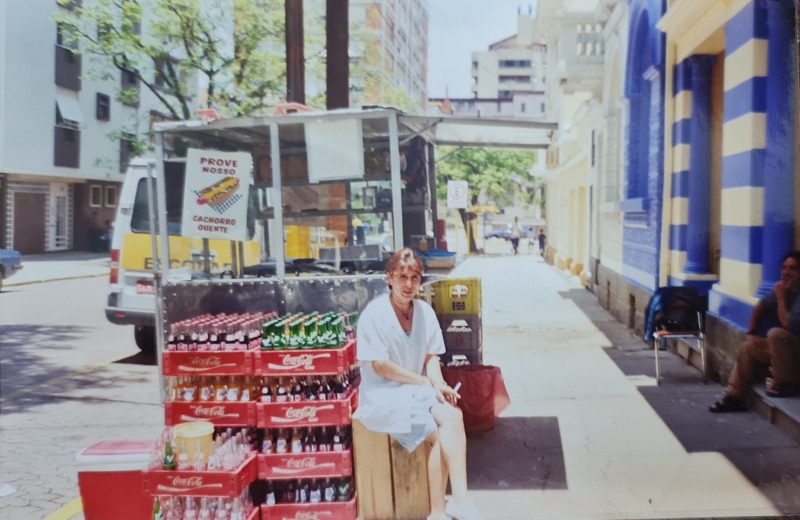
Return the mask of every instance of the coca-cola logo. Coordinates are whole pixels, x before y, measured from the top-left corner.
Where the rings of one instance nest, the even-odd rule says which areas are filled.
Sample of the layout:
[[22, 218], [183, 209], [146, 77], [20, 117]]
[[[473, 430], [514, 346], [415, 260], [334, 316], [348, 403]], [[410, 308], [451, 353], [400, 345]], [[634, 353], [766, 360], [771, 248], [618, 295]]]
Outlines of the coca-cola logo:
[[211, 419], [228, 418], [236, 418], [240, 417], [240, 413], [226, 413], [226, 407], [221, 405], [205, 406], [200, 405], [190, 406], [191, 412], [193, 416], [182, 415], [181, 419], [185, 421], [196, 421], [211, 418]]
[[301, 511], [296, 513], [294, 517], [284, 517], [283, 520], [318, 520], [323, 517], [328, 517], [334, 514], [330, 511], [313, 512], [309, 511]]
[[192, 372], [200, 372], [222, 368], [232, 367], [236, 367], [237, 363], [223, 363], [221, 358], [216, 356], [195, 356], [190, 358], [187, 365], [180, 365], [179, 368], [181, 371]]
[[308, 457], [304, 458], [298, 459], [293, 458], [286, 461], [286, 467], [273, 467], [272, 470], [273, 474], [278, 475], [296, 475], [311, 470], [320, 470], [329, 468], [332, 469], [336, 467], [336, 464], [332, 462], [320, 463], [318, 465], [316, 457]]
[[284, 417], [272, 417], [273, 422], [286, 423], [298, 422], [305, 420], [311, 423], [319, 422], [318, 413], [322, 411], [334, 409], [334, 405], [332, 405], [295, 407], [290, 407], [286, 409]]
[[301, 459], [292, 459], [287, 462], [287, 467], [292, 468], [302, 468], [300, 469], [312, 468], [316, 466], [316, 458], [312, 457], [308, 457]]
[[203, 477], [199, 476], [186, 477], [177, 476], [172, 479], [172, 486], [193, 487], [201, 487], [203, 484]]
[[269, 365], [269, 369], [280, 370], [294, 370], [300, 368], [307, 370], [315, 370], [314, 361], [315, 359], [326, 358], [330, 358], [331, 354], [327, 353], [325, 354], [319, 354], [315, 355], [311, 354], [305, 354], [295, 355], [287, 354], [282, 357], [280, 365], [271, 363]]

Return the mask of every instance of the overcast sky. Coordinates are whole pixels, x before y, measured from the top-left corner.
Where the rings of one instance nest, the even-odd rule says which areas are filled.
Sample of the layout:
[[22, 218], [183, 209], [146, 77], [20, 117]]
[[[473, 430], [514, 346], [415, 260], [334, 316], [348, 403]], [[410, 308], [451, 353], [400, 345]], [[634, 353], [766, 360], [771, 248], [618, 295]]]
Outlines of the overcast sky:
[[529, 4], [533, 6], [533, 13], [536, 13], [536, 0], [428, 0], [430, 20], [429, 28], [428, 69], [428, 98], [444, 97], [447, 86], [450, 98], [473, 97], [471, 90], [471, 53], [475, 51], [486, 51], [490, 44], [516, 34], [517, 8], [522, 6], [523, 12], [527, 12]]

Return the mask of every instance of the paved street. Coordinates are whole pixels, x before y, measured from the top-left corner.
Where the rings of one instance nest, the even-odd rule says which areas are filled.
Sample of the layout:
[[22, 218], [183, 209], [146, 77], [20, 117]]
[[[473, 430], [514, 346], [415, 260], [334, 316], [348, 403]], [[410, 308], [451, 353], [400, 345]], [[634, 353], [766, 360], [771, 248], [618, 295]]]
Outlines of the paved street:
[[83, 448], [103, 439], [146, 439], [158, 436], [164, 420], [158, 398], [157, 368], [150, 359], [140, 359], [131, 328], [112, 325], [106, 320], [103, 312], [108, 281], [102, 277], [5, 287], [0, 295], [0, 395], [2, 401], [0, 420], [0, 484], [12, 484], [18, 491], [0, 499], [0, 520], [39, 520], [78, 497], [75, 455]]
[[[571, 518], [636, 518], [767, 515], [800, 512], [800, 446], [752, 412], [723, 416], [709, 414], [705, 407], [721, 394], [719, 385], [702, 385], [700, 374], [672, 354], [662, 353], [663, 384], [654, 387], [652, 352], [643, 350], [644, 344], [597, 305], [595, 297], [534, 256], [469, 258], [453, 275], [483, 277], [485, 363], [501, 366], [512, 403], [493, 432], [471, 436], [469, 443], [470, 485], [487, 519]], [[163, 422], [154, 363], [137, 354], [130, 328], [111, 325], [103, 318], [106, 278], [87, 278], [5, 288], [0, 296], [0, 341], [2, 414], [0, 418], [0, 484], [12, 484], [18, 491], [0, 499], [0, 519], [41, 519], [78, 497], [75, 453], [102, 439], [148, 439], [159, 435]]]

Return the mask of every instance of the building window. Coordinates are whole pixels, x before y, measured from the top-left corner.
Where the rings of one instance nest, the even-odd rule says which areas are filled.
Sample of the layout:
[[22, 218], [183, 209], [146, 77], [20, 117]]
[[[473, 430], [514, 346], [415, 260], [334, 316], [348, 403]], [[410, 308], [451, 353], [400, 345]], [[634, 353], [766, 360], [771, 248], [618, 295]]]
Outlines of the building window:
[[512, 91], [508, 90], [502, 90], [498, 92], [498, 98], [501, 99], [512, 99]]
[[99, 185], [91, 185], [89, 189], [89, 207], [102, 207], [103, 203], [103, 187]]
[[97, 93], [96, 98], [96, 120], [106, 121], [110, 121], [110, 96], [101, 93]]
[[57, 40], [55, 48], [56, 55], [55, 60], [55, 82], [57, 86], [77, 91], [81, 90], [81, 57], [78, 51], [78, 37], [73, 28], [64, 24], [57, 24]]
[[520, 107], [520, 111], [523, 113], [525, 113], [526, 109], [526, 105], [525, 103], [521, 103]]
[[136, 148], [135, 146], [136, 136], [132, 134], [124, 134], [120, 141], [120, 172], [124, 174], [127, 170], [131, 160], [136, 154]]
[[501, 75], [499, 78], [499, 84], [525, 84], [530, 83], [530, 76], [505, 76]]
[[477, 70], [478, 68], [478, 61], [473, 61], [472, 64], [472, 68], [473, 70]]
[[116, 207], [117, 203], [117, 190], [116, 186], [105, 186], [105, 207]]
[[74, 27], [68, 25], [63, 23], [57, 23], [57, 45], [76, 51], [78, 50], [78, 41], [79, 39]]
[[531, 68], [531, 60], [499, 60], [499, 68]]
[[546, 107], [545, 103], [541, 103], [541, 112], [544, 113], [546, 109]]

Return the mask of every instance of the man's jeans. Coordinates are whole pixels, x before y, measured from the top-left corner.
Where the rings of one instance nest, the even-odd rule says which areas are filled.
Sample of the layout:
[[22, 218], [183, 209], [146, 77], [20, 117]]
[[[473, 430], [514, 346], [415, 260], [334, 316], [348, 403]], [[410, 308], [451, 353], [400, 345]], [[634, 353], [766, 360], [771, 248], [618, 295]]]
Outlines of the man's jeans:
[[793, 335], [788, 331], [782, 328], [772, 328], [766, 338], [751, 335], [741, 346], [734, 369], [730, 377], [726, 391], [730, 395], [741, 400], [745, 399], [750, 392], [758, 369], [763, 366], [771, 367], [772, 378], [775, 385], [797, 385], [800, 381], [800, 337]]

